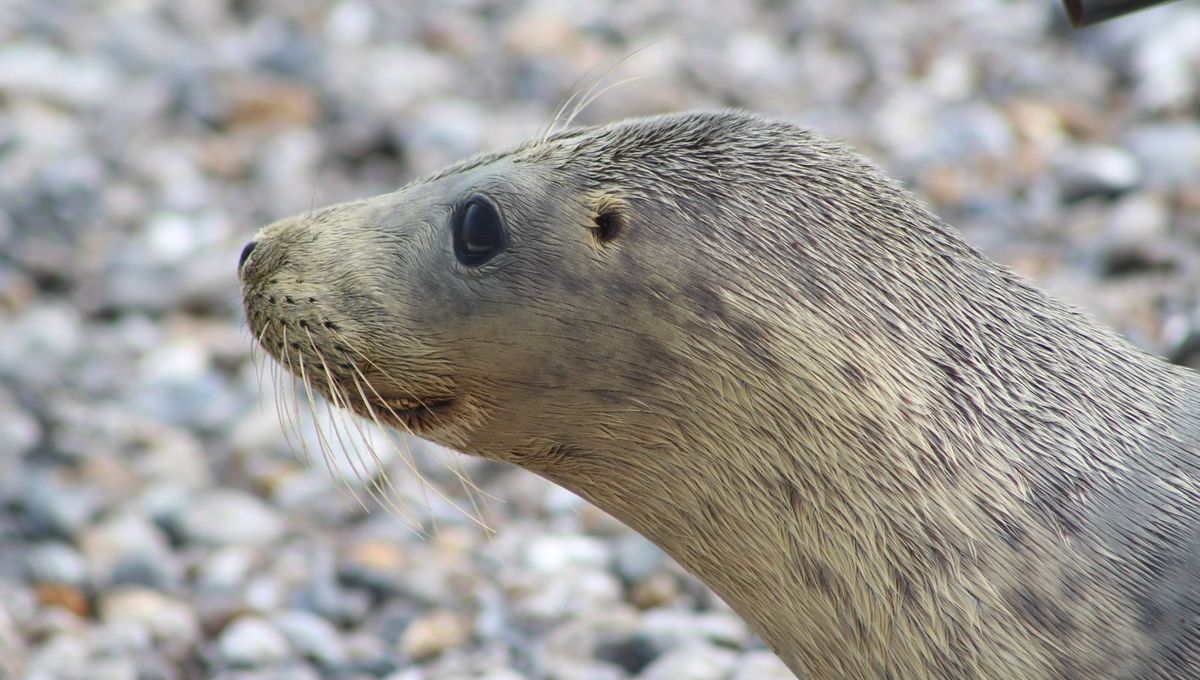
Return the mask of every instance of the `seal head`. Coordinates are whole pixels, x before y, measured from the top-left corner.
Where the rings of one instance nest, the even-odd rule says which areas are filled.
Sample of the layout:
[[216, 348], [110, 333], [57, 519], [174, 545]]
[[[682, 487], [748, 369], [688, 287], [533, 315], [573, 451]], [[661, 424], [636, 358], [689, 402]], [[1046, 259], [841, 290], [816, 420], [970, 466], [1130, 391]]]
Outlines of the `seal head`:
[[322, 209], [263, 228], [241, 266], [246, 314], [255, 336], [275, 358], [336, 404], [464, 452], [520, 465], [577, 492], [649, 537], [726, 599], [794, 671], [824, 678], [1200, 678], [1200, 466], [1200, 385], [1192, 374], [1154, 359], [980, 255], [865, 159], [792, 124], [735, 112], [702, 112], [636, 120], [566, 132], [466, 161], [386, 195]]

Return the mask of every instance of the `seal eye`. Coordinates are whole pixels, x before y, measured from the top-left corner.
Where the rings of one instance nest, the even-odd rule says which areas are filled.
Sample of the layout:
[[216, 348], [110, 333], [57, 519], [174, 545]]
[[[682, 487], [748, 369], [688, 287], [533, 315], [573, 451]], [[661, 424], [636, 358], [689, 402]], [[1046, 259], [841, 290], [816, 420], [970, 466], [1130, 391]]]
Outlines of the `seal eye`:
[[455, 215], [454, 234], [456, 255], [463, 264], [469, 266], [477, 266], [487, 261], [501, 250], [504, 244], [504, 234], [500, 216], [491, 204], [480, 198], [473, 198]]

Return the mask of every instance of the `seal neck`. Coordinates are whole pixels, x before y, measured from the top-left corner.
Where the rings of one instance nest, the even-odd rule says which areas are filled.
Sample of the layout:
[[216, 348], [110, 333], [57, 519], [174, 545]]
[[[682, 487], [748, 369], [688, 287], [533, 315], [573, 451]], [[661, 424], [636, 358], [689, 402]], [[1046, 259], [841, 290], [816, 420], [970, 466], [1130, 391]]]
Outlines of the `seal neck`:
[[[1039, 497], [1077, 483], [1084, 489], [1096, 479], [1063, 480], [1064, 472], [1086, 473], [1070, 460], [1082, 452], [1111, 457], [1090, 463], [1098, 474], [1144, 447], [1142, 429], [1154, 427], [1177, 382], [1168, 368], [1009, 275], [993, 279], [990, 285], [1012, 286], [1000, 296], [976, 285], [968, 310], [903, 310], [908, 326], [871, 332], [845, 327], [802, 308], [787, 310], [791, 323], [760, 324], [761, 329], [798, 329], [791, 335], [763, 330], [753, 335], [763, 351], [699, 341], [678, 349], [696, 369], [643, 399], [646, 408], [622, 413], [622, 422], [605, 424], [603, 435], [577, 443], [584, 452], [569, 466], [542, 474], [585, 497], [653, 540], [730, 604], [793, 670], [821, 677], [877, 677], [887, 668], [898, 677], [920, 677], [931, 659], [963, 659], [952, 641], [978, 625], [1017, 631], [996, 592], [978, 592], [973, 584], [998, 584], [1022, 570], [1017, 551], [989, 550], [999, 540], [1023, 541], [1029, 554], [1062, 555], [1063, 498]], [[1114, 431], [1114, 413], [1139, 427]], [[990, 304], [1001, 299], [1020, 301], [1015, 307]]]

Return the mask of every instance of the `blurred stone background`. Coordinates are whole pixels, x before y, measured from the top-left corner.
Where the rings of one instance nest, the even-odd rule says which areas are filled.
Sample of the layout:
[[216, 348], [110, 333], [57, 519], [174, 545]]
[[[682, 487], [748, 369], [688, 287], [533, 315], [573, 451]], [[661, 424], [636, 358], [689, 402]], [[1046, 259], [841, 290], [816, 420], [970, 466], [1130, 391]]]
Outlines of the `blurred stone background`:
[[[417, 530], [371, 502], [350, 466], [304, 465], [284, 438], [280, 407], [312, 450], [318, 447], [307, 408], [294, 413], [268, 367], [252, 362], [234, 277], [237, 252], [259, 225], [315, 206], [387, 191], [465, 155], [541, 133], [564, 98], [625, 57], [610, 80], [641, 77], [602, 96], [578, 117], [584, 123], [697, 107], [738, 106], [791, 117], [855, 145], [923, 195], [986, 252], [1101, 317], [1148, 351], [1200, 365], [1200, 3], [1188, 0], [1084, 31], [1070, 30], [1057, 0], [529, 1], [263, 0], [1, 0], [0, 5], [0, 679], [362, 678], [366, 679], [748, 680], [790, 677], [719, 601], [642, 540], [574, 497], [529, 475], [409, 443], [401, 446], [446, 498], [423, 487], [401, 454], [368, 461], [370, 475], [388, 473]], [[455, 472], [467, 474], [481, 490], [469, 494]]]

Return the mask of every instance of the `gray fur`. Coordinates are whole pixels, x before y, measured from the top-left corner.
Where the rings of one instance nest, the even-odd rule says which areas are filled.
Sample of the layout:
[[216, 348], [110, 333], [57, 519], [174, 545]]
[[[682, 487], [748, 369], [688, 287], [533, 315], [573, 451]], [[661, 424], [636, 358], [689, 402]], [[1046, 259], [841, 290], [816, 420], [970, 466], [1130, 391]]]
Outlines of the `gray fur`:
[[[456, 399], [452, 419], [418, 434], [468, 452], [518, 464], [579, 492], [651, 538], [729, 601], [794, 671], [816, 678], [1200, 678], [1200, 379], [1144, 354], [1084, 315], [1057, 302], [978, 253], [869, 162], [792, 124], [735, 112], [704, 112], [652, 118], [572, 131], [466, 161], [390, 194], [266, 227], [243, 276], [248, 319], [268, 350], [281, 357], [283, 322], [307, 321], [310, 340], [285, 360], [330, 361], [331, 380], [308, 379], [323, 392], [360, 369], [382, 393]], [[508, 250], [476, 271], [455, 263], [445, 223], [453, 207], [472, 192], [488, 193], [510, 229]], [[595, 214], [617, 210], [626, 225], [614, 242], [598, 243], [589, 229]]]

